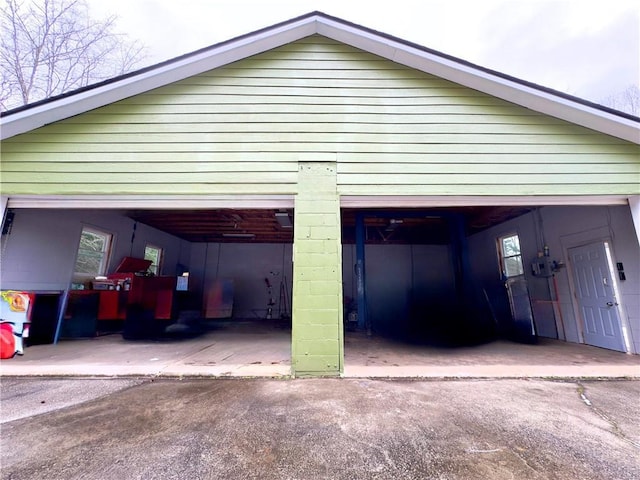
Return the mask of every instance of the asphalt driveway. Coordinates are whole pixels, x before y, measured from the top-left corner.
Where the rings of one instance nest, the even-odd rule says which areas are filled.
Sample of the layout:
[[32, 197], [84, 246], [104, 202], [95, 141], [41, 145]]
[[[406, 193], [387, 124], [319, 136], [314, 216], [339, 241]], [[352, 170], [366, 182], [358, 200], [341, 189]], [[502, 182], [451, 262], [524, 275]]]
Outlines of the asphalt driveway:
[[640, 381], [595, 381], [495, 380], [435, 381], [339, 379], [274, 380], [270, 379], [2, 379], [1, 479], [389, 479], [640, 479]]

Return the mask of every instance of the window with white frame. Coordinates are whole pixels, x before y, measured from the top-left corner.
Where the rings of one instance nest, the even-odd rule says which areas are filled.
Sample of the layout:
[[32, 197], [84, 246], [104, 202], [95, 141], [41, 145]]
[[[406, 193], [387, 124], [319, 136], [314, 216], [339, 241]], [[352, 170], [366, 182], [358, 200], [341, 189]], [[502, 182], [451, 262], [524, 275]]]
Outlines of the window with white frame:
[[163, 255], [163, 248], [150, 244], [145, 245], [144, 259], [152, 262], [148, 270], [150, 272], [157, 276], [160, 274]]
[[85, 227], [82, 230], [79, 243], [74, 271], [76, 277], [83, 278], [90, 278], [106, 274], [112, 240], [111, 234], [92, 227]]
[[502, 273], [505, 278], [509, 278], [525, 274], [524, 270], [521, 251], [519, 238], [517, 234], [509, 234], [509, 235], [498, 237], [498, 248], [500, 259], [500, 265]]

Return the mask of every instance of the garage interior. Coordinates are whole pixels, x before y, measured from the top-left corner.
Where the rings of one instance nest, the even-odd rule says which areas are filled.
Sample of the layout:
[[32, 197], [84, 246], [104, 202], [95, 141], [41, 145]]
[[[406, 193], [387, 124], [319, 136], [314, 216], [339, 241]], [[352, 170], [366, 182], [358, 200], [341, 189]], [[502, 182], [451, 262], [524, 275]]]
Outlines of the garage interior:
[[[547, 280], [528, 282], [531, 291], [532, 331], [518, 329], [514, 322], [508, 296], [500, 275], [496, 249], [482, 252], [483, 260], [495, 264], [494, 281], [487, 285], [472, 272], [473, 258], [469, 251], [469, 241], [483, 232], [513, 231], [512, 223], [538, 209], [530, 206], [465, 207], [402, 209], [342, 208], [343, 284], [345, 339], [345, 375], [376, 376], [390, 367], [397, 376], [442, 372], [457, 375], [456, 369], [483, 373], [493, 365], [530, 365], [534, 370], [552, 361], [564, 368], [588, 364], [637, 366], [637, 358], [590, 346], [560, 341], [568, 335], [558, 330], [552, 291]], [[171, 318], [153, 322], [153, 331], [136, 339], [123, 338], [124, 321], [97, 320], [95, 335], [69, 328], [72, 291], [56, 344], [50, 341], [55, 322], [55, 295], [49, 297], [48, 325], [32, 324], [32, 344], [24, 357], [16, 357], [13, 368], [71, 369], [96, 368], [91, 358], [105, 358], [98, 368], [106, 372], [120, 368], [133, 373], [155, 372], [161, 366], [166, 375], [186, 369], [200, 375], [288, 375], [291, 349], [291, 324], [293, 209], [149, 210], [105, 211], [100, 215], [119, 218], [125, 230], [117, 234], [121, 243], [133, 242], [147, 227], [178, 239], [176, 245], [180, 252], [166, 252], [162, 275], [177, 276], [189, 272], [188, 291], [175, 292]], [[220, 280], [232, 281], [232, 309], [212, 314], [207, 309], [209, 292], [220, 288]], [[14, 222], [17, 231], [24, 216], [83, 217], [83, 210], [33, 210], [16, 210]], [[362, 254], [365, 267], [365, 319], [358, 307], [357, 267]], [[191, 328], [167, 333], [166, 326], [185, 323]], [[541, 315], [549, 317], [544, 325], [536, 324]], [[12, 236], [3, 234], [3, 249]], [[538, 239], [533, 239], [534, 249], [542, 248]], [[85, 222], [100, 225], [98, 217]], [[523, 251], [523, 260], [526, 266], [530, 257]]]
[[[531, 211], [533, 207], [459, 207], [440, 209], [342, 209], [342, 219], [344, 320], [349, 331], [360, 330], [396, 338], [421, 336], [432, 343], [476, 343], [506, 333], [508, 319], [502, 318], [503, 327], [497, 328], [497, 318], [486, 319], [491, 310], [486, 303], [483, 308], [469, 298], [472, 293], [469, 266], [461, 264], [467, 255], [466, 237]], [[136, 221], [154, 227], [191, 243], [192, 256], [205, 248], [204, 272], [198, 272], [201, 279], [190, 294], [190, 307], [199, 310], [203, 298], [206, 305], [206, 285], [215, 278], [244, 276], [253, 280], [251, 289], [237, 292], [232, 318], [247, 320], [281, 319], [290, 321], [292, 281], [293, 209], [254, 209], [250, 210], [164, 211], [130, 211], [125, 214]], [[356, 275], [357, 216], [363, 219], [363, 243], [368, 251], [366, 300], [371, 319], [354, 321], [354, 310], [357, 314]], [[235, 268], [222, 274], [220, 270], [221, 255], [234, 255]], [[447, 318], [447, 324], [430, 324], [419, 317], [426, 312], [431, 317]], [[247, 264], [243, 261], [251, 256], [252, 246], [260, 245], [261, 253]], [[469, 317], [470, 325], [456, 325], [463, 317]], [[459, 311], [464, 304], [468, 306], [468, 312]], [[265, 294], [261, 304], [254, 301]], [[264, 284], [260, 293], [261, 279]]]

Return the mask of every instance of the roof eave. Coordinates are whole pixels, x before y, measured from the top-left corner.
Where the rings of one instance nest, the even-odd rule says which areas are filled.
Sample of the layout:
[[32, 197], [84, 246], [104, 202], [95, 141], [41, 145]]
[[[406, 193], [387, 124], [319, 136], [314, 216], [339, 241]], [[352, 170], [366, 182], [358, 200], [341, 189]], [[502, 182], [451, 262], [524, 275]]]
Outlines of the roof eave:
[[36, 104], [2, 117], [1, 139], [5, 139], [63, 119], [131, 97], [286, 44], [314, 34], [319, 34], [415, 69], [423, 71], [538, 112], [553, 116], [640, 145], [640, 122], [623, 114], [619, 115], [567, 95], [492, 71], [406, 41], [317, 12], [308, 14], [160, 64], [103, 84]]
[[566, 95], [504, 75], [464, 62], [394, 38], [390, 36], [367, 30], [330, 19], [322, 19], [318, 24], [318, 33], [333, 39], [370, 52], [398, 63], [442, 78], [502, 99], [535, 111], [561, 119], [619, 138], [635, 143], [640, 145], [640, 123], [630, 118], [609, 112], [604, 109], [590, 106], [589, 102], [573, 100]]
[[16, 112], [2, 118], [1, 139], [6, 139], [35, 129], [60, 120], [71, 117], [202, 73], [269, 50], [314, 34], [316, 30], [316, 20], [312, 17], [301, 17], [296, 21], [286, 23], [223, 43], [211, 49], [206, 49], [194, 54], [189, 54], [148, 69], [144, 69], [141, 73], [125, 77], [114, 82], [106, 82], [98, 86], [74, 92], [70, 95], [64, 95]]

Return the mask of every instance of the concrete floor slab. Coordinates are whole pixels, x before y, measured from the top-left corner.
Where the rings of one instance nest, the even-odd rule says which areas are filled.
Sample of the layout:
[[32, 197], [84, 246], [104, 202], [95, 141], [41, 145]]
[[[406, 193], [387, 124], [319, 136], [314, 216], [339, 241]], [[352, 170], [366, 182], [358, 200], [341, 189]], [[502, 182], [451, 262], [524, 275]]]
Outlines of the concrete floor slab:
[[372, 378], [395, 377], [442, 378], [509, 378], [532, 377], [635, 378], [640, 377], [640, 356], [627, 354], [595, 347], [542, 338], [534, 344], [525, 344], [502, 340], [498, 340], [473, 346], [441, 347], [410, 343], [377, 337], [368, 337], [362, 333], [352, 333], [345, 339], [345, 377], [367, 377]]
[[[62, 341], [55, 345], [39, 345], [28, 347], [24, 356], [0, 362], [0, 374], [4, 376], [141, 376], [284, 377], [291, 375], [291, 335], [288, 329], [258, 322], [223, 322], [196, 338], [153, 341], [129, 341], [116, 334], [87, 339]], [[446, 348], [402, 342], [348, 331], [345, 340], [345, 359], [344, 376], [356, 378], [555, 378], [640, 378], [640, 357], [588, 346], [540, 338], [537, 344], [530, 345], [501, 340], [474, 346]]]
[[60, 341], [57, 345], [36, 345], [26, 348], [24, 356], [3, 361], [0, 365], [0, 373], [4, 376], [164, 376], [252, 376], [278, 377], [290, 375], [290, 353], [291, 335], [287, 329], [267, 327], [250, 322], [239, 322], [234, 324], [221, 324], [199, 336], [192, 338], [153, 340], [124, 340], [120, 334], [106, 335], [89, 339]]

